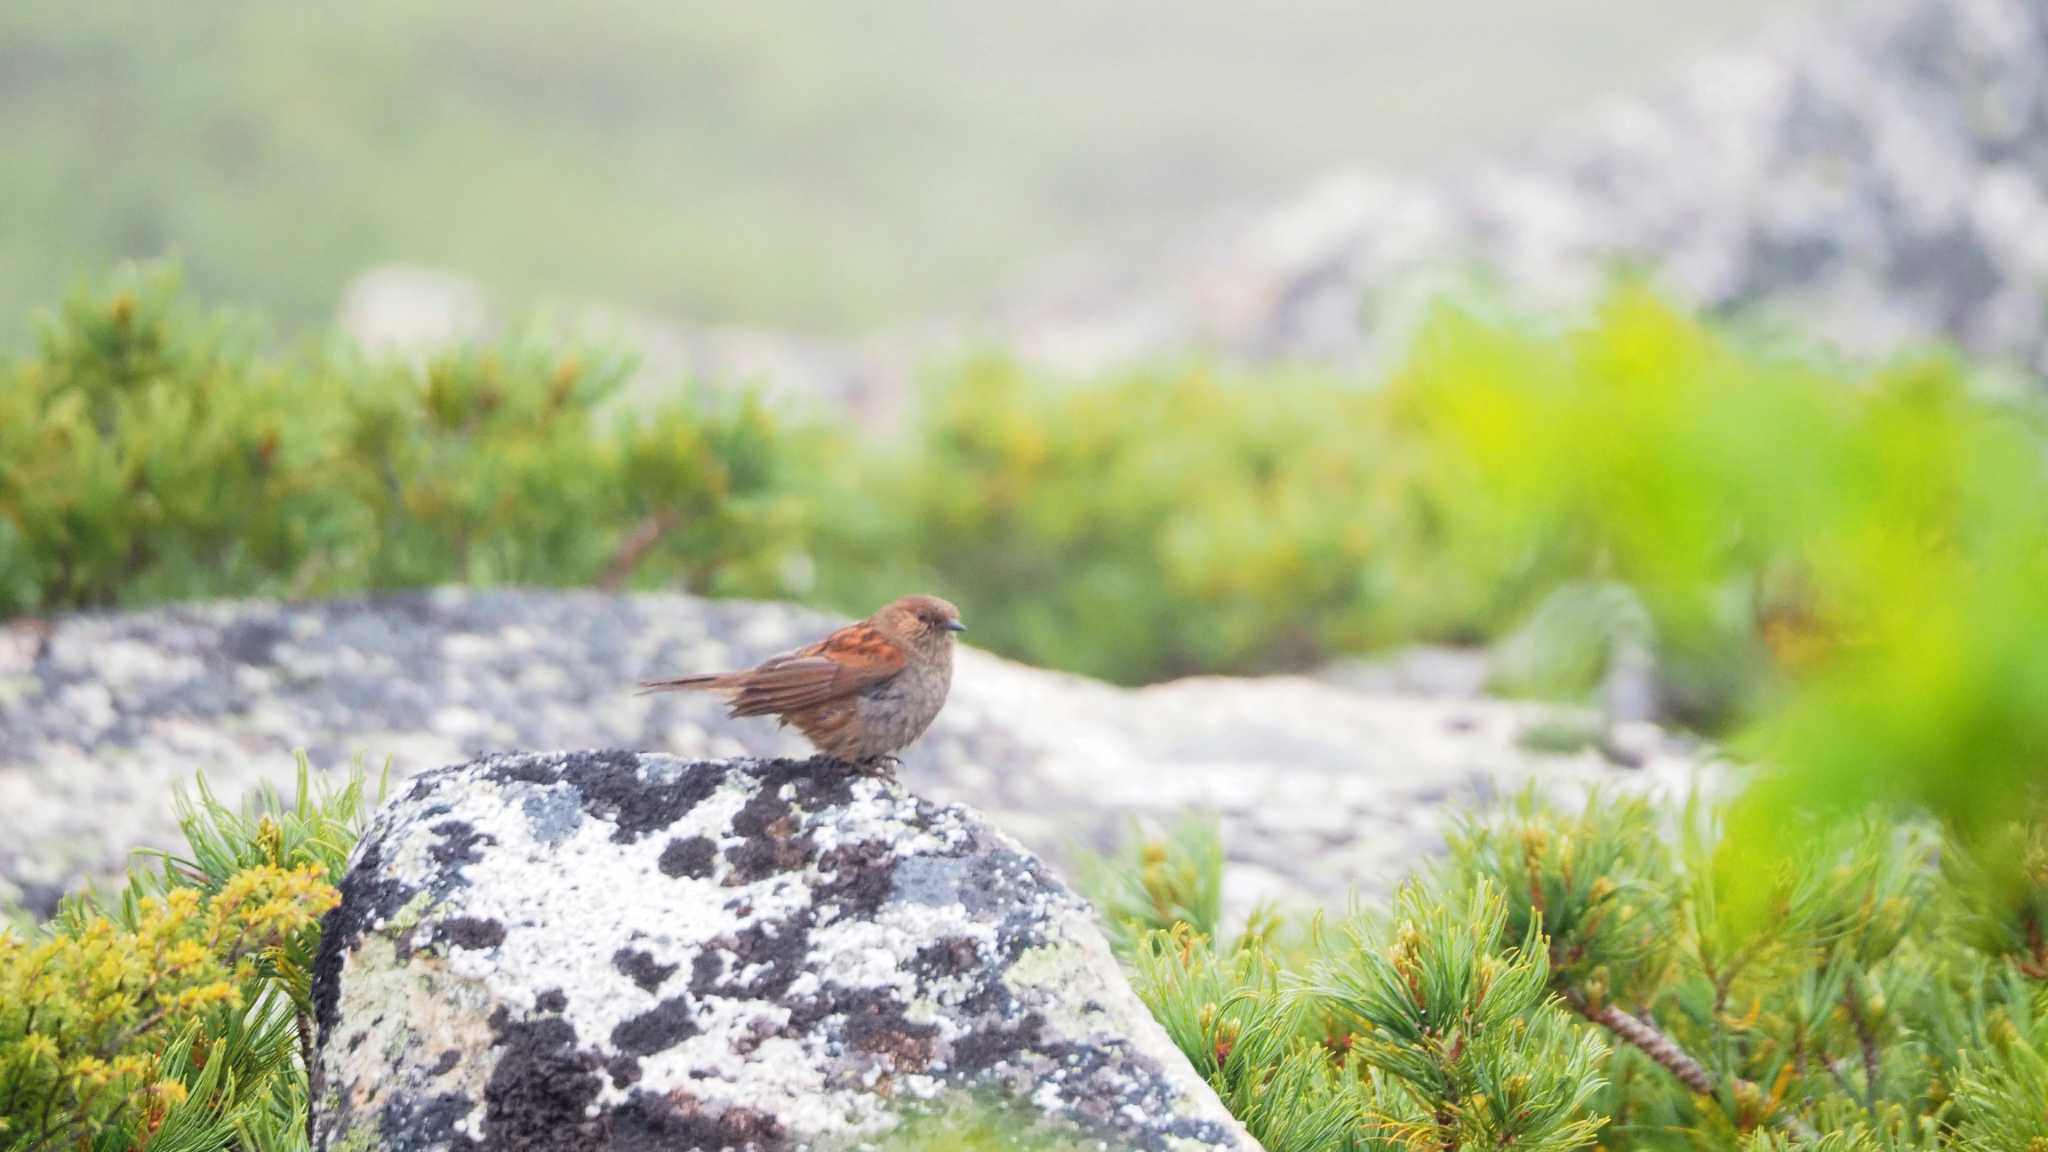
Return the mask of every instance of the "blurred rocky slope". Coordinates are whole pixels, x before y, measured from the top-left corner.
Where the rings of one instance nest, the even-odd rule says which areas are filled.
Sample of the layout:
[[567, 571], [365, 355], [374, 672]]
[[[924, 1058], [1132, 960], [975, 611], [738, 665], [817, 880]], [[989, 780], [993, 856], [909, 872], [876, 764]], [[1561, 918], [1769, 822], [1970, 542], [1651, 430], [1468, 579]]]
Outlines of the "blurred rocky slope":
[[[815, 613], [771, 604], [577, 592], [443, 590], [360, 601], [289, 605], [260, 602], [201, 604], [0, 627], [0, 805], [9, 833], [0, 839], [0, 899], [44, 911], [83, 876], [110, 876], [133, 847], [176, 843], [169, 791], [202, 771], [216, 794], [231, 799], [266, 781], [289, 786], [299, 748], [322, 770], [389, 761], [395, 780], [495, 751], [614, 747], [706, 758], [800, 753], [799, 739], [764, 720], [728, 721], [712, 699], [633, 694], [634, 682], [651, 674], [746, 664], [815, 637], [833, 622]], [[1597, 782], [1674, 794], [1692, 785], [1698, 754], [1646, 725], [1619, 730], [1633, 768], [1592, 749], [1555, 751], [1563, 715], [1536, 706], [1464, 696], [1365, 691], [1304, 678], [1196, 679], [1132, 691], [963, 651], [950, 702], [931, 732], [905, 754], [901, 779], [922, 797], [967, 804], [1057, 864], [1077, 845], [1107, 846], [1135, 817], [1168, 820], [1204, 808], [1220, 814], [1238, 910], [1258, 898], [1334, 902], [1352, 887], [1381, 892], [1436, 848], [1458, 808], [1537, 778], [1564, 796]]]
[[[1986, 361], [2048, 373], [2048, 5], [2036, 0], [1879, 0], [1784, 16], [1744, 45], [1697, 60], [1655, 92], [1611, 100], [1565, 121], [1522, 152], [1433, 180], [1372, 171], [1335, 174], [1284, 205], [1217, 224], [1147, 266], [1056, 274], [988, 315], [956, 317], [849, 346], [794, 339], [768, 332], [682, 329], [652, 319], [593, 315], [577, 323], [622, 333], [644, 350], [648, 381], [663, 387], [680, 375], [762, 383], [772, 391], [819, 398], [884, 427], [898, 416], [918, 361], [991, 344], [1058, 373], [1087, 374], [1150, 357], [1205, 353], [1244, 363], [1308, 361], [1370, 371], [1399, 350], [1415, 316], [1449, 287], [1494, 292], [1507, 304], [1570, 308], [1620, 270], [1639, 271], [1688, 305], [1825, 340], [1857, 355], [1946, 341]], [[348, 327], [374, 345], [416, 348], [493, 325], [472, 288], [419, 291], [424, 271], [381, 268], [357, 282], [345, 310]]]

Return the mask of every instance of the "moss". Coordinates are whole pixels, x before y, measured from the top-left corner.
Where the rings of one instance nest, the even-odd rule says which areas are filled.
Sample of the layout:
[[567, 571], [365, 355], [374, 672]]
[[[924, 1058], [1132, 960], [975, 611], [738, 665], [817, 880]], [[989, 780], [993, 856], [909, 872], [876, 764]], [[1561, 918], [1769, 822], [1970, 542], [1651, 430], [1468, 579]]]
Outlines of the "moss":
[[886, 1136], [870, 1145], [878, 1152], [1092, 1152], [1101, 1146], [1078, 1132], [1053, 1126], [1042, 1118], [965, 1092], [950, 1092], [906, 1112], [900, 1124]]

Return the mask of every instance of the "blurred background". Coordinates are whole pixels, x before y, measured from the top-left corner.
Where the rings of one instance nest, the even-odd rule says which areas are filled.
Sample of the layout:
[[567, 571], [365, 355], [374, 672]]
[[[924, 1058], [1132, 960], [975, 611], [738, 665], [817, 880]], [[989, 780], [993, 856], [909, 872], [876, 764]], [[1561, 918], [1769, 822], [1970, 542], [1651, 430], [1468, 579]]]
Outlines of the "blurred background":
[[373, 2], [344, 10], [206, 0], [174, 7], [24, 2], [0, 12], [0, 123], [11, 157], [0, 177], [0, 315], [14, 317], [121, 260], [178, 257], [191, 287], [210, 299], [257, 303], [284, 333], [301, 333], [333, 322], [347, 284], [371, 265], [393, 262], [441, 267], [474, 279], [514, 312], [544, 301], [600, 302], [688, 322], [734, 322], [842, 336], [984, 307], [1023, 282], [1080, 259], [1121, 266], [1187, 240], [1222, 210], [1264, 207], [1336, 167], [1364, 162], [1421, 173], [1521, 143], [1552, 118], [1607, 92], [1655, 85], [1688, 51], [1756, 31], [1774, 3], [1394, 2], [952, 4], [948, 2], [704, 5], [612, 0], [590, 5]]

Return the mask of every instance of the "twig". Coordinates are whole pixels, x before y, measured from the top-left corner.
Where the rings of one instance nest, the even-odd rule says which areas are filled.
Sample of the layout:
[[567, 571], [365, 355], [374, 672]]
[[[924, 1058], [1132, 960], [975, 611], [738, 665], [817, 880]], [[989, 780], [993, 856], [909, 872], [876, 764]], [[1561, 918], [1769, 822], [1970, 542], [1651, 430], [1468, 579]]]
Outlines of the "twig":
[[1569, 1005], [1590, 1021], [1604, 1028], [1639, 1050], [1672, 1074], [1696, 1094], [1710, 1096], [1714, 1094], [1715, 1084], [1712, 1075], [1673, 1039], [1652, 1024], [1628, 1013], [1611, 1004], [1595, 1008], [1577, 990], [1568, 990], [1564, 996]]
[[2026, 948], [2029, 955], [2017, 961], [2022, 974], [2031, 979], [2048, 980], [2048, 939], [2044, 939], [2044, 933], [2041, 917], [2031, 907], [2022, 914], [2026, 937]]
[[673, 512], [665, 510], [646, 517], [622, 540], [598, 582], [599, 588], [609, 594], [619, 591], [643, 558], [661, 539], [673, 525], [676, 518]]
[[1852, 972], [1845, 982], [1844, 1005], [1858, 1038], [1866, 1075], [1865, 1096], [1865, 1107], [1874, 1117], [1877, 1113], [1876, 1097], [1880, 1068], [1877, 1040], [1861, 998], [1858, 982]]
[[[1568, 1004], [1588, 1020], [1607, 1030], [1643, 1053], [1699, 1096], [1714, 1097], [1716, 1085], [1712, 1074], [1673, 1039], [1651, 1022], [1628, 1013], [1611, 1004], [1596, 1008], [1576, 989], [1566, 989], [1563, 995]], [[1792, 1112], [1778, 1112], [1771, 1117], [1771, 1122], [1797, 1138], [1804, 1139], [1818, 1138], [1809, 1124]], [[1738, 1079], [1733, 1083], [1738, 1089], [1748, 1083]]]
[[1439, 1106], [1436, 1110], [1434, 1117], [1438, 1130], [1442, 1152], [1457, 1152], [1459, 1144], [1454, 1116], [1448, 1108]]

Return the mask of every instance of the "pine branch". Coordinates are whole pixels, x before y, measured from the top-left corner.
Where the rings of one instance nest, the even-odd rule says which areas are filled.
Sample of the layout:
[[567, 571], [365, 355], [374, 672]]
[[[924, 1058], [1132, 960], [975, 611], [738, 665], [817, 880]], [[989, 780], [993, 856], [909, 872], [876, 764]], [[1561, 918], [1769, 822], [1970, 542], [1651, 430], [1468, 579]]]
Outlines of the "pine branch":
[[1715, 1084], [1712, 1075], [1673, 1039], [1654, 1025], [1611, 1004], [1596, 1008], [1577, 990], [1566, 990], [1564, 995], [1568, 1004], [1588, 1020], [1604, 1028], [1640, 1051], [1669, 1072], [1696, 1094], [1710, 1096], [1714, 1094]]
[[[1716, 1084], [1713, 1075], [1675, 1040], [1652, 1023], [1610, 1004], [1596, 1008], [1576, 989], [1565, 989], [1564, 1000], [1586, 1019], [1605, 1029], [1643, 1053], [1696, 1094], [1709, 1097], [1715, 1096]], [[1799, 1139], [1818, 1139], [1810, 1124], [1791, 1112], [1779, 1112], [1771, 1117], [1772, 1123]], [[1748, 1083], [1738, 1079], [1733, 1086], [1739, 1089]]]

